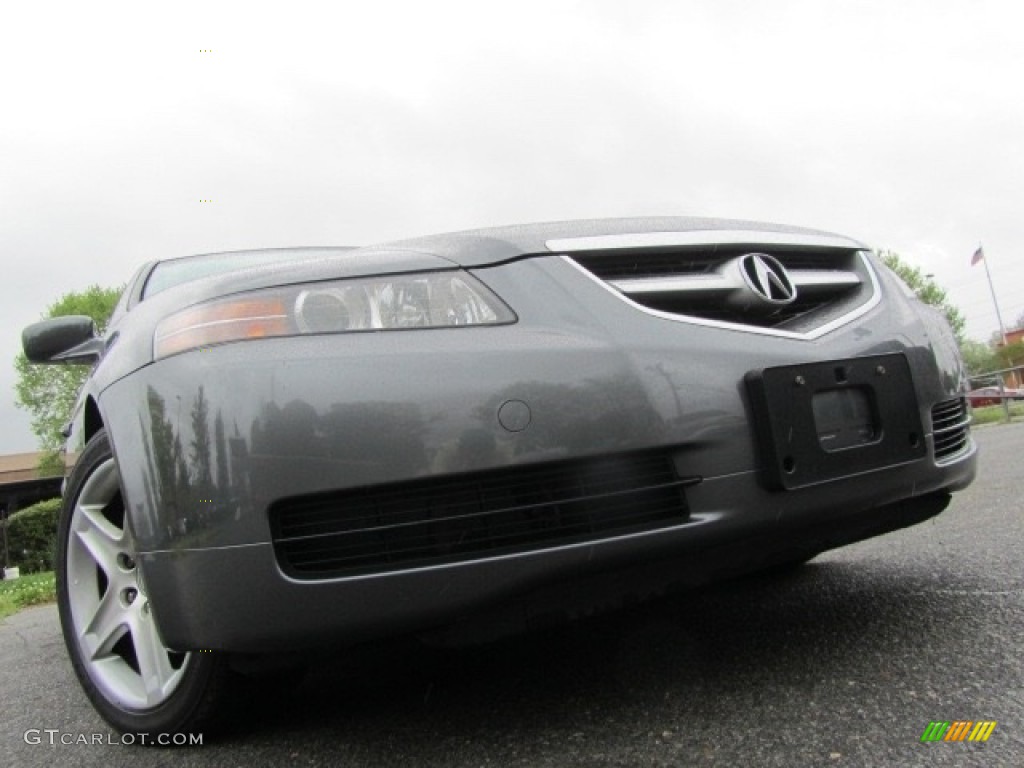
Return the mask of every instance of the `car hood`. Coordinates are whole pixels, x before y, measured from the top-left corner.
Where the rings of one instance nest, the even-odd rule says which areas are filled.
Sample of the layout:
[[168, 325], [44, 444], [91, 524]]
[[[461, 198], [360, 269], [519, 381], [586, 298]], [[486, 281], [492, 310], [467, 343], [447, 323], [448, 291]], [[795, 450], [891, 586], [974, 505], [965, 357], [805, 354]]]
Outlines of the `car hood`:
[[169, 309], [231, 293], [305, 282], [442, 269], [483, 267], [526, 257], [558, 253], [571, 244], [599, 249], [626, 247], [631, 238], [638, 238], [637, 245], [659, 238], [670, 240], [675, 236], [693, 243], [729, 241], [753, 246], [782, 240], [827, 241], [829, 245], [850, 248], [865, 248], [861, 243], [820, 230], [740, 220], [684, 217], [647, 217], [554, 222], [471, 230], [353, 248], [310, 247], [286, 249], [291, 256], [288, 260], [196, 280], [168, 290], [169, 297], [155, 296], [152, 300], [167, 304]]
[[557, 253], [570, 241], [593, 244], [600, 249], [602, 240], [608, 242], [608, 247], [625, 247], [626, 236], [639, 235], [638, 245], [647, 237], [648, 243], [658, 235], [692, 235], [688, 239], [695, 243], [700, 241], [699, 233], [706, 232], [709, 244], [720, 241], [727, 233], [733, 243], [757, 245], [765, 241], [777, 242], [788, 238], [827, 241], [830, 245], [856, 249], [866, 248], [862, 243], [824, 231], [790, 226], [742, 220], [686, 217], [644, 217], [554, 222], [473, 230], [400, 241], [379, 247], [438, 256], [465, 268], [481, 267], [508, 261], [525, 256]]

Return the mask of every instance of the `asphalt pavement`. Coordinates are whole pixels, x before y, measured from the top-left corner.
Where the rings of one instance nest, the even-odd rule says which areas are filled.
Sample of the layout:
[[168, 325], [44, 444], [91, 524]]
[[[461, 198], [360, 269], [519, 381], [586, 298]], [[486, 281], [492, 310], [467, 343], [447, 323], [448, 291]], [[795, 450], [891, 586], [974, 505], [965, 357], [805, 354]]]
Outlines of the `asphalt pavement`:
[[[371, 649], [347, 653], [331, 663], [319, 662], [308, 679], [288, 695], [262, 697], [240, 707], [228, 732], [196, 749], [125, 747], [87, 704], [66, 658], [54, 605], [29, 609], [0, 622], [0, 767], [5, 766], [363, 766], [817, 766], [1024, 766], [1024, 590], [1024, 464], [1024, 423], [975, 430], [982, 452], [980, 476], [940, 517], [915, 527], [820, 556], [793, 576], [747, 578], [650, 602], [560, 628], [466, 649]], [[997, 721], [987, 743], [920, 742], [930, 721]]]

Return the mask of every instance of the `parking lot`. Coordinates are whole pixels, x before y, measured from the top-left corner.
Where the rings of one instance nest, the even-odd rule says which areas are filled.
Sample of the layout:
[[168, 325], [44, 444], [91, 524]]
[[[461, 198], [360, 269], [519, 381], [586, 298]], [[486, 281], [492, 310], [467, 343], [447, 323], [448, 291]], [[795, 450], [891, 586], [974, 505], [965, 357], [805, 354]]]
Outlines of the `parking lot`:
[[[117, 739], [89, 706], [74, 680], [65, 655], [54, 605], [28, 609], [0, 624], [0, 763], [11, 766], [205, 765], [622, 766], [651, 765], [848, 766], [1024, 765], [1024, 677], [1022, 673], [1024, 505], [1020, 483], [1024, 425], [1017, 423], [976, 430], [982, 451], [980, 476], [937, 520], [821, 556], [795, 575], [748, 578], [662, 599], [557, 629], [488, 645], [457, 649], [361, 650], [315, 666], [314, 673], [292, 693], [248, 703], [225, 734], [197, 750], [143, 749], [108, 743]], [[999, 724], [985, 744], [919, 741], [930, 721], [993, 720]], [[60, 744], [61, 734], [82, 735], [103, 734], [103, 744]], [[50, 745], [46, 730], [56, 731], [56, 744]]]

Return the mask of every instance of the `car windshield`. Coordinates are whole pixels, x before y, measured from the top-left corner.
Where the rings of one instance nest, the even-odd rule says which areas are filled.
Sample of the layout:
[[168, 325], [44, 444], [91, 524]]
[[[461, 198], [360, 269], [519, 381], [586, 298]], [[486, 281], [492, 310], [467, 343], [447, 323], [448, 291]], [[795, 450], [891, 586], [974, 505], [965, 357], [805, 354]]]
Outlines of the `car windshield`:
[[243, 251], [195, 256], [172, 259], [158, 263], [147, 278], [141, 299], [149, 298], [163, 291], [181, 284], [199, 279], [255, 267], [310, 258], [311, 254], [310, 249], [275, 249], [256, 251]]

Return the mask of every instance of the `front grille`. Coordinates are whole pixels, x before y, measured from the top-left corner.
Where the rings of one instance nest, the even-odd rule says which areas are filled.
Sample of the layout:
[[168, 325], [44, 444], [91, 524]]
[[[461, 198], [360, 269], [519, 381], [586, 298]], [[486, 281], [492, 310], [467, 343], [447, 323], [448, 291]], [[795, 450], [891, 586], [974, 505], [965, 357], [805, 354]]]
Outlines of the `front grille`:
[[968, 414], [965, 398], [958, 398], [937, 403], [931, 410], [933, 434], [935, 449], [935, 459], [939, 461], [951, 458], [961, 453], [967, 448], [970, 418]]
[[283, 570], [299, 579], [391, 571], [516, 553], [673, 526], [686, 522], [688, 513], [683, 487], [697, 480], [680, 478], [667, 452], [647, 452], [590, 459], [556, 462], [342, 491], [281, 501], [271, 506], [270, 517], [275, 553]]
[[[651, 309], [680, 316], [740, 325], [805, 333], [849, 313], [870, 301], [875, 295], [876, 288], [863, 259], [855, 248], [736, 245], [708, 245], [667, 248], [651, 248], [573, 253], [571, 257], [576, 264], [631, 300]], [[749, 253], [764, 253], [777, 259], [785, 268], [796, 287], [796, 299], [788, 304], [774, 307], [760, 302], [744, 285], [734, 266], [740, 257]]]

